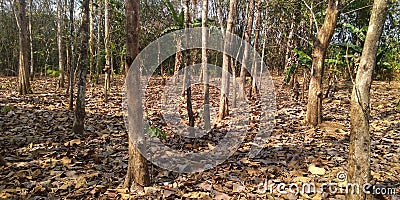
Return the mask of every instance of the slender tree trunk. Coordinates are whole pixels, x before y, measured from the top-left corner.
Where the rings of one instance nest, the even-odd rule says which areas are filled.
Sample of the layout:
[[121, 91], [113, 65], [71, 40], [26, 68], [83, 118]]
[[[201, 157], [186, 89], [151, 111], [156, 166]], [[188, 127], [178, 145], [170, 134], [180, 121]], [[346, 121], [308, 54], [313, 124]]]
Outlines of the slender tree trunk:
[[70, 33], [69, 37], [70, 41], [70, 51], [69, 49], [70, 55], [70, 59], [69, 64], [70, 62], [69, 77], [69, 84], [68, 82], [69, 90], [69, 110], [73, 110], [74, 91], [75, 73], [76, 66], [75, 65], [75, 49], [74, 45], [75, 41], [74, 32], [74, 0], [70, 0], [69, 14], [70, 22]]
[[98, 0], [97, 5], [98, 3], [97, 12], [98, 19], [97, 22], [97, 42], [96, 58], [96, 62], [95, 79], [95, 83], [98, 84], [99, 76], [99, 74], [101, 70], [100, 61], [101, 63], [101, 33], [103, 25], [102, 24], [102, 0]]
[[28, 24], [29, 32], [29, 36], [30, 54], [30, 80], [33, 81], [34, 77], [34, 59], [33, 42], [33, 38], [32, 33], [33, 35], [32, 28], [32, 24], [33, 8], [33, 4], [32, 0], [30, 0], [29, 7], [29, 26]]
[[30, 86], [29, 78], [28, 57], [28, 34], [27, 36], [28, 31], [26, 15], [26, 4], [25, 0], [18, 0], [18, 14], [16, 17], [17, 25], [19, 32], [19, 77], [18, 75], [19, 83], [19, 92], [21, 95], [25, 95], [29, 93], [32, 93]]
[[218, 19], [222, 33], [224, 34], [225, 32], [224, 33], [224, 28], [222, 16], [222, 12], [220, 0], [216, 0], [216, 4], [217, 8]]
[[90, 11], [89, 18], [89, 37], [90, 35], [89, 42], [89, 65], [90, 79], [91, 83], [94, 83], [95, 79], [95, 70], [94, 59], [95, 53], [94, 44], [95, 40], [94, 27], [94, 10], [93, 8], [94, 0], [90, 0], [89, 7], [89, 13]]
[[104, 38], [105, 52], [106, 54], [105, 59], [106, 61], [104, 69], [105, 74], [104, 93], [104, 101], [107, 102], [108, 100], [108, 94], [110, 87], [110, 73], [111, 69], [110, 64], [110, 52], [109, 41], [110, 37], [109, 30], [109, 1], [107, 0], [105, 0], [105, 5], [104, 3], [105, 9], [105, 19]]
[[[231, 65], [229, 54], [225, 53], [223, 55], [222, 73], [220, 103], [219, 105], [218, 118], [219, 121], [223, 119], [227, 116], [229, 115], [228, 99], [229, 93], [230, 76], [229, 69], [230, 63]], [[237, 1], [235, 0], [230, 0], [228, 19], [226, 33], [224, 39], [224, 52], [228, 52], [230, 51], [231, 45], [231, 38], [229, 34], [232, 34], [233, 29], [234, 21], [236, 17], [236, 7]]]
[[254, 9], [254, 0], [250, 0], [249, 8], [247, 16], [247, 24], [245, 32], [244, 30], [245, 36], [245, 42], [246, 40], [245, 47], [242, 62], [240, 74], [239, 85], [239, 96], [238, 94], [239, 99], [243, 100], [245, 97], [245, 91], [246, 77], [247, 71], [250, 66], [248, 66], [250, 57], [250, 42], [252, 29], [253, 25]]
[[369, 127], [370, 103], [370, 92], [373, 70], [376, 63], [376, 55], [378, 47], [378, 42], [381, 35], [386, 17], [387, 4], [386, 0], [375, 0], [373, 5], [368, 30], [365, 41], [360, 62], [352, 92], [350, 117], [351, 123], [349, 156], [348, 169], [348, 183], [357, 184], [360, 188], [360, 193], [347, 193], [347, 200], [372, 199], [372, 195], [364, 193], [362, 186], [367, 183], [370, 183], [371, 178], [370, 165], [370, 144], [371, 146]]
[[82, 134], [84, 130], [85, 110], [85, 102], [86, 82], [86, 78], [88, 62], [88, 52], [89, 30], [89, 0], [83, 0], [82, 5], [83, 9], [82, 24], [80, 28], [81, 43], [80, 50], [80, 59], [78, 67], [78, 78], [79, 76], [75, 111], [75, 116], [73, 126], [73, 132], [76, 134]]
[[[285, 73], [289, 73], [289, 70], [291, 67], [292, 62], [289, 61], [291, 61], [290, 58], [291, 58], [292, 46], [294, 30], [295, 18], [294, 20], [295, 15], [292, 15], [293, 18], [292, 21], [290, 28], [290, 31], [287, 40], [286, 46], [285, 63]], [[292, 84], [291, 86], [293, 86]]]
[[182, 47], [181, 40], [182, 39], [177, 36], [175, 39], [177, 43], [176, 46], [175, 63], [174, 70], [175, 68], [174, 75], [173, 84], [176, 84], [176, 82], [178, 78], [179, 74], [179, 70], [182, 63], [182, 52], [180, 50]]
[[312, 54], [313, 62], [312, 60], [311, 81], [309, 87], [308, 103], [307, 106], [306, 120], [310, 125], [315, 126], [322, 122], [322, 100], [323, 96], [322, 85], [322, 80], [324, 68], [324, 63], [325, 55], [334, 32], [339, 12], [338, 8], [341, 0], [329, 0], [325, 18], [324, 23], [319, 31], [315, 42], [314, 42]]
[[62, 36], [63, 26], [63, 22], [62, 11], [63, 7], [62, 4], [62, 0], [57, 0], [57, 36], [58, 56], [59, 70], [60, 72], [58, 86], [60, 88], [64, 88], [65, 79], [64, 68], [65, 70], [64, 61], [64, 48]]
[[207, 42], [208, 32], [206, 28], [207, 28], [207, 22], [208, 4], [208, 0], [203, 0], [202, 5], [202, 57], [202, 69], [204, 84], [204, 124], [205, 122], [204, 128], [207, 132], [210, 128], [210, 115], [209, 94], [209, 80], [208, 69], [207, 64], [208, 66], [207, 51]]
[[[194, 116], [192, 107], [191, 94], [190, 68], [188, 67], [190, 64], [190, 51], [188, 50], [187, 49], [185, 53], [186, 57], [186, 61], [184, 73], [184, 91], [186, 91], [186, 98], [187, 110], [188, 114], [189, 126], [193, 127], [194, 125]], [[189, 27], [190, 19], [190, 15], [189, 11], [190, 1], [188, 0], [184, 0], [185, 12], [185, 32], [188, 31]], [[189, 42], [187, 36], [186, 38], [186, 45]]]
[[259, 9], [260, 7], [261, 2], [260, 0], [256, 0], [256, 24], [255, 29], [254, 44], [253, 49], [254, 55], [253, 53], [252, 72], [252, 84], [249, 95], [250, 94], [252, 96], [256, 96], [258, 91], [257, 90], [256, 84], [257, 82], [257, 70], [259, 63], [259, 61], [255, 59], [257, 59], [257, 52], [259, 45], [258, 43], [259, 39], [260, 30], [261, 24], [261, 13]]
[[[138, 54], [139, 50], [139, 12], [140, 0], [126, 0], [126, 32], [127, 30], [126, 39], [126, 62], [125, 69], [127, 75], [131, 65], [135, 58]], [[135, 183], [144, 186], [150, 185], [150, 178], [146, 159], [142, 156], [138, 149], [133, 144], [132, 138], [129, 138], [129, 147], [128, 149], [129, 157], [127, 173], [125, 178], [124, 187], [129, 188]], [[135, 115], [135, 120], [132, 125], [133, 128], [129, 130], [137, 132], [143, 131], [143, 121], [142, 100], [138, 98], [132, 98], [136, 100], [132, 103], [133, 110], [138, 111]], [[135, 93], [139, 93], [141, 88], [140, 83], [140, 66], [133, 66], [132, 73], [132, 80], [136, 84], [131, 84], [136, 87], [130, 89], [135, 90]], [[132, 133], [135, 134], [140, 134], [138, 133]]]

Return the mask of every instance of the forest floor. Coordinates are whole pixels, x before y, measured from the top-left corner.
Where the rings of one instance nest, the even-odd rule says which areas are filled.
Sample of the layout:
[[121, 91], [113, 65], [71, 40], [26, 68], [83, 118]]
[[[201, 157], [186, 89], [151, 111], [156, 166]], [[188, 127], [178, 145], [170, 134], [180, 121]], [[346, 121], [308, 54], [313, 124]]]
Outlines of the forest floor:
[[[40, 78], [32, 82], [34, 94], [19, 96], [16, 91], [17, 78], [0, 77], [0, 139], [1, 153], [7, 164], [0, 166], [0, 199], [38, 199], [42, 198], [93, 199], [109, 199], [126, 198], [143, 199], [153, 198], [174, 199], [178, 198], [223, 199], [344, 199], [345, 192], [339, 190], [331, 191], [325, 186], [324, 191], [319, 190], [326, 182], [345, 186], [349, 140], [350, 121], [349, 117], [351, 86], [339, 82], [339, 90], [333, 98], [325, 99], [323, 104], [324, 122], [317, 128], [310, 128], [303, 123], [307, 103], [302, 100], [292, 100], [291, 90], [282, 85], [283, 77], [275, 77], [276, 103], [275, 126], [262, 151], [254, 158], [248, 158], [247, 154], [251, 143], [247, 139], [231, 157], [216, 167], [207, 171], [190, 174], [180, 174], [163, 170], [151, 164], [150, 170], [153, 182], [152, 187], [138, 188], [129, 194], [122, 186], [127, 168], [127, 137], [122, 110], [123, 82], [122, 76], [113, 80], [108, 104], [103, 102], [102, 85], [87, 85], [85, 134], [77, 135], [72, 133], [73, 111], [68, 110], [68, 98], [65, 89], [56, 90], [56, 78]], [[375, 195], [376, 199], [400, 199], [400, 110], [396, 108], [400, 92], [400, 82], [382, 82], [374, 81], [371, 90], [371, 157], [372, 183], [391, 192], [389, 188], [395, 188], [395, 194], [381, 196]], [[146, 115], [165, 132], [166, 138], [163, 142], [179, 150], [200, 149], [208, 144], [194, 146], [190, 140], [185, 140], [171, 134], [168, 128], [160, 121], [162, 117], [156, 105], [152, 109], [148, 108], [160, 99], [159, 79], [155, 79], [149, 96], [156, 95], [146, 103]], [[317, 192], [301, 193], [303, 183], [311, 183], [317, 187]], [[215, 126], [211, 133], [220, 137], [225, 134], [226, 124]], [[282, 190], [287, 192], [297, 184], [300, 193], [279, 193], [279, 183], [287, 184]], [[219, 91], [211, 90], [212, 106], [218, 106]], [[200, 87], [194, 89], [194, 101], [201, 101]], [[249, 128], [247, 136], [254, 135], [254, 130]]]

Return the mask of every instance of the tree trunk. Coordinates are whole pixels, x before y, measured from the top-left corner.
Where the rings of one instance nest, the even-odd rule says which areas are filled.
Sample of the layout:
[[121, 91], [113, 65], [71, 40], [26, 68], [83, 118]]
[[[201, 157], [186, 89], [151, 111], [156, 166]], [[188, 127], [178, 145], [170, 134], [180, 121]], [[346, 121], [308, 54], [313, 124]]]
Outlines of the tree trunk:
[[334, 32], [339, 12], [338, 8], [341, 0], [329, 0], [325, 18], [324, 23], [321, 28], [316, 39], [313, 46], [312, 57], [313, 57], [311, 73], [311, 81], [309, 87], [309, 91], [308, 102], [307, 107], [306, 120], [310, 125], [315, 126], [322, 122], [322, 100], [323, 96], [322, 85], [322, 80], [324, 68], [324, 63], [325, 55]]
[[34, 77], [34, 59], [33, 42], [33, 38], [32, 33], [33, 35], [32, 28], [32, 22], [33, 8], [33, 4], [32, 0], [30, 0], [29, 7], [29, 25], [28, 24], [29, 32], [29, 36], [30, 54], [30, 80], [33, 81]]
[[[187, 49], [185, 53], [186, 57], [185, 61], [186, 59], [184, 74], [184, 91], [186, 91], [186, 102], [187, 106], [188, 118], [189, 126], [193, 127], [194, 125], [194, 115], [192, 107], [191, 94], [191, 90], [190, 71], [190, 67], [189, 69], [190, 61], [190, 51], [188, 50]], [[190, 1], [188, 0], [184, 0], [185, 13], [185, 33], [187, 33], [186, 31], [188, 31], [189, 27], [190, 19], [190, 15], [189, 11]], [[190, 43], [189, 42], [187, 36], [186, 39], [186, 44]]]
[[99, 74], [101, 70], [100, 61], [101, 63], [101, 52], [100, 54], [101, 48], [101, 31], [103, 26], [102, 25], [102, 5], [101, 7], [102, 0], [98, 0], [97, 3], [97, 13], [98, 17], [97, 24], [97, 31], [96, 48], [97, 46], [96, 53], [96, 62], [95, 79], [95, 83], [98, 84], [99, 76]]
[[245, 42], [246, 40], [242, 61], [239, 83], [239, 94], [238, 96], [240, 100], [244, 100], [245, 98], [245, 89], [246, 79], [247, 69], [251, 66], [248, 66], [250, 57], [250, 42], [252, 29], [253, 25], [254, 9], [254, 0], [250, 0], [248, 13], [247, 16], [247, 26], [245, 32], [244, 30], [245, 38]]
[[78, 67], [78, 78], [79, 76], [77, 96], [76, 100], [75, 115], [73, 126], [73, 132], [76, 134], [82, 134], [84, 130], [85, 110], [85, 102], [86, 82], [86, 78], [88, 62], [88, 52], [89, 30], [89, 0], [83, 0], [82, 4], [83, 12], [82, 20], [82, 24], [80, 28], [81, 43], [80, 50], [80, 59]]
[[17, 20], [17, 24], [19, 32], [19, 78], [18, 76], [19, 82], [19, 93], [22, 95], [29, 94], [27, 93], [32, 93], [30, 86], [29, 78], [28, 59], [28, 38], [27, 34], [28, 32], [26, 14], [26, 4], [25, 0], [18, 0], [18, 16], [16, 16]]
[[386, 17], [386, 10], [387, 4], [386, 0], [375, 0], [373, 5], [368, 30], [365, 40], [361, 58], [352, 92], [350, 118], [351, 122], [350, 141], [348, 169], [348, 183], [357, 184], [360, 188], [360, 193], [347, 193], [347, 200], [372, 199], [372, 195], [363, 192], [363, 185], [371, 182], [370, 161], [370, 141], [369, 124], [370, 102], [370, 92], [373, 70], [376, 63], [376, 55], [378, 47], [378, 42], [381, 35]]
[[89, 42], [89, 62], [90, 82], [93, 83], [94, 83], [95, 79], [95, 74], [94, 55], [94, 44], [95, 40], [94, 29], [94, 10], [93, 8], [94, 0], [90, 0], [89, 9], [90, 14], [89, 15], [89, 37], [90, 35]]
[[[222, 75], [221, 86], [220, 105], [219, 103], [218, 119], [219, 121], [224, 119], [225, 117], [229, 115], [228, 99], [229, 93], [230, 76], [229, 69], [230, 64], [231, 64], [229, 55], [227, 53], [223, 53]], [[229, 52], [231, 47], [231, 39], [230, 34], [232, 34], [233, 29], [234, 21], [236, 17], [236, 6], [237, 1], [235, 0], [230, 0], [228, 19], [226, 33], [224, 39], [224, 52]]]
[[69, 63], [70, 63], [68, 87], [69, 87], [69, 110], [73, 110], [74, 91], [75, 73], [76, 66], [75, 65], [75, 53], [74, 44], [75, 46], [74, 37], [74, 0], [70, 0], [69, 16], [70, 20], [70, 33], [69, 37], [70, 41], [70, 51], [69, 49], [70, 55], [70, 59]]
[[261, 2], [260, 0], [256, 0], [256, 15], [257, 13], [256, 20], [255, 32], [254, 41], [253, 52], [254, 52], [253, 56], [252, 71], [252, 84], [249, 95], [250, 94], [252, 96], [256, 96], [258, 91], [257, 90], [256, 84], [257, 82], [257, 70], [259, 63], [259, 61], [255, 59], [257, 59], [257, 52], [259, 44], [258, 45], [260, 31], [261, 23], [261, 13], [259, 9], [260, 7]]
[[[139, 50], [139, 12], [140, 0], [126, 0], [126, 32], [127, 30], [126, 39], [126, 60], [125, 71], [127, 75], [131, 65], [135, 58], [138, 54]], [[137, 148], [133, 144], [134, 140], [133, 142], [130, 137], [129, 142], [129, 147], [128, 151], [129, 157], [127, 173], [125, 178], [124, 187], [129, 188], [135, 183], [142, 186], [146, 186], [150, 185], [150, 178], [146, 159], [142, 156]], [[135, 115], [135, 120], [132, 125], [133, 128], [129, 131], [143, 131], [143, 121], [142, 100], [138, 98], [133, 98], [137, 101], [133, 102], [133, 110], [138, 111]], [[132, 73], [132, 81], [134, 81], [132, 90], [139, 92], [141, 88], [140, 81], [140, 66], [133, 66]], [[132, 133], [138, 135], [140, 133]]]
[[182, 63], [182, 52], [179, 50], [182, 48], [181, 39], [182, 38], [176, 37], [176, 43], [177, 41], [176, 48], [175, 63], [174, 70], [175, 68], [174, 75], [173, 84], [175, 85], [179, 75], [179, 70]]
[[64, 61], [64, 48], [62, 38], [63, 25], [62, 8], [62, 0], [57, 0], [57, 39], [58, 53], [59, 73], [60, 71], [58, 86], [60, 88], [64, 88], [65, 79], [64, 68], [65, 70]]
[[109, 4], [108, 0], [105, 0], [105, 5], [104, 3], [105, 9], [105, 19], [104, 32], [104, 36], [105, 54], [106, 52], [105, 61], [106, 61], [104, 69], [103, 69], [105, 73], [104, 94], [104, 101], [107, 102], [108, 100], [108, 94], [110, 87], [110, 70], [111, 72], [110, 62], [109, 35], [110, 37], [109, 28]]
[[207, 22], [208, 4], [208, 0], [203, 0], [202, 5], [202, 57], [202, 71], [204, 83], [204, 128], [207, 132], [210, 128], [210, 116], [209, 95], [209, 82], [208, 69], [207, 64], [208, 66], [207, 51], [207, 42], [208, 33], [206, 27], [207, 29]]

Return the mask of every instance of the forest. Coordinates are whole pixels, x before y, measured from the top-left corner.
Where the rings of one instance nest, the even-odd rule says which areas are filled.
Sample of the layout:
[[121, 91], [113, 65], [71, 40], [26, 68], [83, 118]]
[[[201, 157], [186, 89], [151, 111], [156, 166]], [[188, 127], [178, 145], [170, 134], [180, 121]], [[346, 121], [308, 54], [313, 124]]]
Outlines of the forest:
[[400, 200], [400, 1], [391, 0], [143, 0], [0, 0], [0, 199], [291, 199]]

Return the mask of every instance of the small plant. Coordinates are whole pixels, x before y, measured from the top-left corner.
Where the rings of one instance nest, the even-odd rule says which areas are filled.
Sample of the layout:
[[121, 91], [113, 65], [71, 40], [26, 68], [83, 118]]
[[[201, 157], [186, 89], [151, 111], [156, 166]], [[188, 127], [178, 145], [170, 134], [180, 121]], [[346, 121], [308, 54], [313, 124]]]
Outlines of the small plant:
[[400, 99], [397, 103], [396, 108], [399, 109], [400, 109]]
[[7, 113], [13, 110], [13, 108], [9, 106], [6, 105], [2, 107], [0, 111], [2, 113]]
[[166, 134], [160, 129], [155, 127], [151, 127], [148, 125], [146, 126], [147, 134], [150, 135], [152, 137], [156, 137], [160, 139], [166, 140]]

